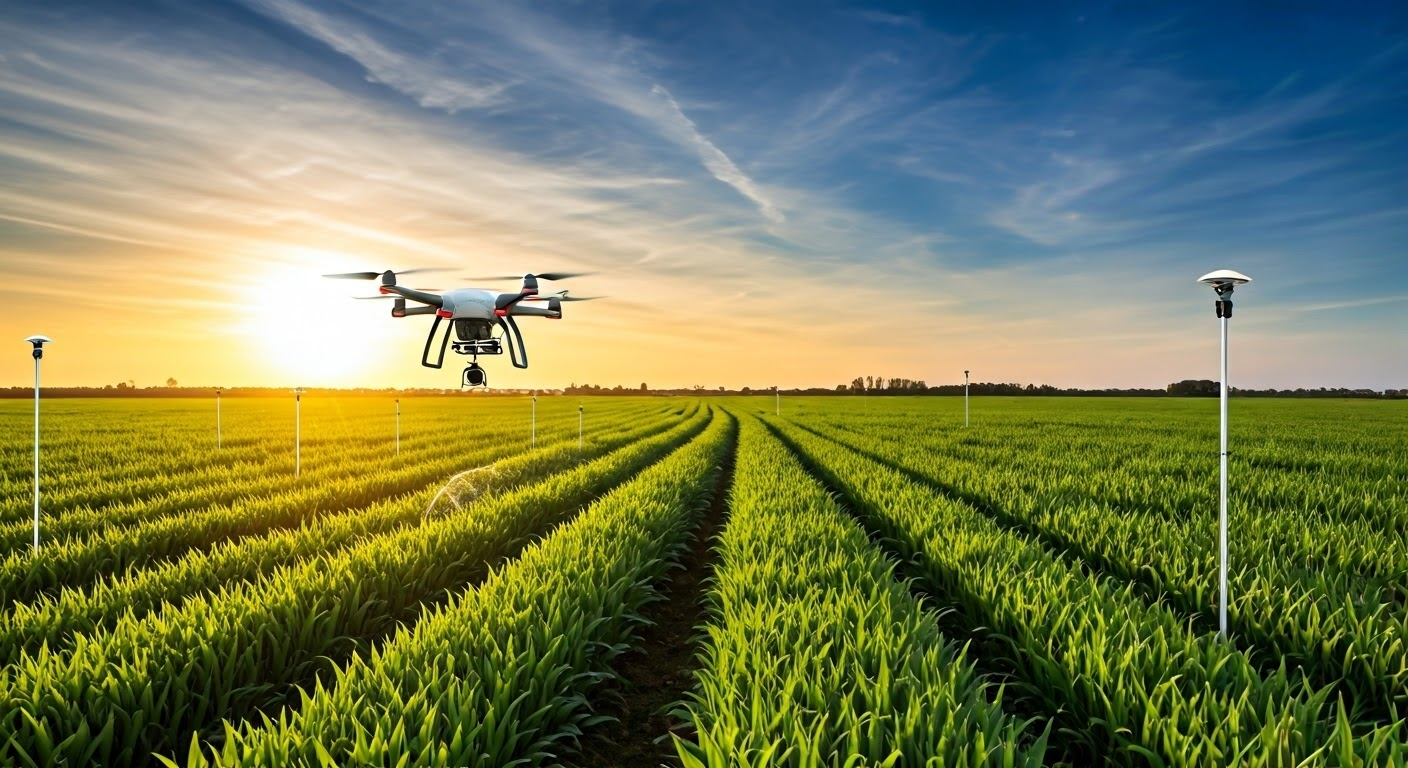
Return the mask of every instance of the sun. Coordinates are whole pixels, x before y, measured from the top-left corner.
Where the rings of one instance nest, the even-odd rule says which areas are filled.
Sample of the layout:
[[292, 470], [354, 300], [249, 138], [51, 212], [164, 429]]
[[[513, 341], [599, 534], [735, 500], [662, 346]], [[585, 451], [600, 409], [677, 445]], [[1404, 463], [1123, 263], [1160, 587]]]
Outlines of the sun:
[[339, 254], [300, 249], [242, 288], [246, 319], [238, 331], [253, 348], [252, 352], [275, 376], [290, 377], [289, 385], [348, 386], [374, 366], [375, 358], [372, 350], [391, 332], [386, 314], [390, 308], [389, 301], [356, 301], [350, 297], [376, 295], [374, 283], [335, 281], [320, 277], [324, 273], [345, 271], [353, 259]]

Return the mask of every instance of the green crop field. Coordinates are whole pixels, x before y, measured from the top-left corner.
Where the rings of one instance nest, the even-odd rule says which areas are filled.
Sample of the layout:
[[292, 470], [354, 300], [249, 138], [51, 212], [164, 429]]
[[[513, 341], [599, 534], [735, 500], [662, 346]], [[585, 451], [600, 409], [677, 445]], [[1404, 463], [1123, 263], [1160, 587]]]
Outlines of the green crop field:
[[1407, 766], [1408, 750], [1408, 402], [1232, 400], [1229, 637], [1218, 637], [1218, 408], [1216, 399], [976, 398], [965, 429], [962, 398], [838, 397], [761, 398], [538, 398], [533, 436], [528, 398], [404, 398], [399, 427], [388, 397], [304, 397], [297, 462], [293, 400], [225, 398], [218, 448], [213, 400], [51, 400], [44, 402], [41, 546], [33, 551], [30, 402], [0, 401], [0, 561], [1, 765], [746, 766]]

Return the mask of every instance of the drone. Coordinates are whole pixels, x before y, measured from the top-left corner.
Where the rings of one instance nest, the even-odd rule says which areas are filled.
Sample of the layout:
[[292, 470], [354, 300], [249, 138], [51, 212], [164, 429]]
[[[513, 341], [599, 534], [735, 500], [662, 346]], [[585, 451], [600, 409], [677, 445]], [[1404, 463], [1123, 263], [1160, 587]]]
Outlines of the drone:
[[[435, 319], [429, 330], [421, 360], [423, 366], [434, 369], [443, 368], [447, 346], [457, 354], [472, 357], [462, 375], [462, 387], [488, 387], [487, 373], [477, 362], [478, 355], [502, 355], [507, 348], [514, 368], [528, 368], [527, 351], [515, 317], [538, 317], [562, 319], [562, 302], [593, 300], [601, 297], [570, 297], [565, 289], [540, 296], [538, 280], [555, 281], [582, 276], [586, 273], [551, 273], [465, 278], [472, 281], [522, 280], [522, 287], [517, 293], [503, 293], [489, 289], [463, 288], [440, 292], [410, 288], [398, 284], [396, 271], [327, 274], [322, 276], [337, 279], [380, 280], [379, 295], [355, 298], [394, 300], [390, 316], [397, 318], [419, 315], [433, 315]], [[435, 269], [401, 270], [400, 275], [443, 270]], [[438, 355], [431, 359], [438, 334], [439, 340]], [[408, 300], [421, 306], [407, 306]], [[441, 321], [448, 321], [441, 333]]]

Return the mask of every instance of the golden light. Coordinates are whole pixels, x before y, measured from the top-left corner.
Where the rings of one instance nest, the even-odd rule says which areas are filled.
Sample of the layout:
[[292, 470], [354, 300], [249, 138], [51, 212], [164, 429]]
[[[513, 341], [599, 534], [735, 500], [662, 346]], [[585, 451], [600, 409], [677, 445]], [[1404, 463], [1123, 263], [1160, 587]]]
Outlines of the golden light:
[[272, 372], [289, 376], [289, 384], [347, 386], [376, 361], [370, 350], [394, 333], [388, 315], [391, 308], [391, 300], [359, 301], [351, 297], [377, 295], [377, 281], [331, 280], [320, 275], [366, 268], [355, 266], [361, 261], [341, 254], [302, 248], [282, 252], [278, 264], [241, 289], [248, 319], [236, 330], [252, 348], [252, 357], [265, 361]]

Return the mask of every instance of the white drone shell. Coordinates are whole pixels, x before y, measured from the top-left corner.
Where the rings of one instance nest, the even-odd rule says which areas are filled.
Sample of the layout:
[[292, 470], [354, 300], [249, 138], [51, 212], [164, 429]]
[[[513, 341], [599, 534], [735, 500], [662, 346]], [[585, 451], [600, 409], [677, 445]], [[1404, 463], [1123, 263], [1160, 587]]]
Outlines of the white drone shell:
[[1211, 272], [1199, 278], [1198, 282], [1206, 284], [1215, 287], [1221, 285], [1239, 285], [1251, 282], [1251, 278], [1236, 271], [1223, 269]]

